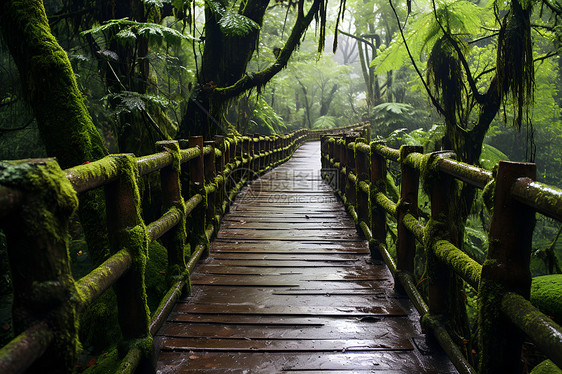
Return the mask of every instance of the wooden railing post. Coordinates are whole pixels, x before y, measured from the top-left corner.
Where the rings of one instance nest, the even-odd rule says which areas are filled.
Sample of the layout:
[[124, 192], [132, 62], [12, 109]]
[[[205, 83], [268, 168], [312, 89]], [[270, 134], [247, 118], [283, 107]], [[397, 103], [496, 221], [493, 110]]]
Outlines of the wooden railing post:
[[[215, 214], [222, 216], [225, 212], [225, 206], [223, 206], [225, 200], [225, 177], [224, 173], [225, 167], [228, 161], [227, 148], [227, 143], [224, 136], [216, 135], [214, 138], [214, 144], [215, 148], [220, 152], [220, 156], [215, 158], [215, 174], [221, 178], [218, 178], [216, 197], [216, 203]], [[218, 225], [216, 229], [218, 230]]]
[[160, 174], [162, 193], [162, 207], [163, 213], [173, 208], [177, 208], [182, 216], [181, 222], [163, 235], [161, 239], [167, 250], [168, 258], [168, 266], [167, 277], [170, 283], [176, 280], [175, 277], [179, 276], [185, 271], [186, 265], [185, 241], [187, 236], [185, 225], [186, 227], [185, 207], [181, 192], [180, 176], [181, 172], [181, 161], [179, 141], [161, 141], [157, 142], [157, 147], [168, 152], [173, 156], [174, 160], [171, 165], [160, 170]]
[[345, 203], [345, 191], [347, 180], [347, 167], [346, 169], [347, 161], [347, 156], [346, 139], [345, 135], [339, 139], [338, 144], [338, 150], [340, 166], [339, 172], [338, 191], [341, 196]]
[[[116, 181], [105, 185], [107, 218], [111, 255], [123, 249], [127, 250], [132, 258], [132, 264], [129, 270], [115, 283], [114, 288], [117, 296], [118, 312], [118, 319], [124, 341], [134, 344], [139, 339], [151, 339], [149, 331], [150, 318], [144, 280], [146, 263], [148, 256], [148, 248], [149, 240], [146, 227], [141, 217], [140, 197], [137, 183], [138, 171], [132, 154], [111, 155], [119, 164], [120, 176]], [[123, 346], [123, 348], [132, 348], [132, 346]], [[119, 352], [123, 355], [128, 352]]]
[[264, 170], [264, 171], [270, 167], [272, 162], [271, 157], [271, 150], [272, 138], [268, 136], [267, 135], [264, 139], [264, 146], [265, 158], [264, 165], [265, 163]]
[[371, 158], [370, 162], [371, 168], [370, 178], [371, 224], [370, 228], [374, 239], [374, 245], [370, 246], [371, 256], [376, 259], [383, 259], [378, 249], [378, 245], [381, 244], [386, 246], [386, 212], [382, 207], [375, 203], [377, 193], [386, 194], [386, 161], [384, 157], [376, 152], [377, 147], [385, 145], [385, 141], [376, 141], [371, 143]]
[[328, 168], [329, 166], [325, 156], [330, 157], [329, 152], [329, 146], [328, 142], [329, 136], [327, 135], [322, 135], [320, 140], [321, 156], [321, 169], [324, 170]]
[[[426, 181], [431, 184], [429, 194], [431, 205], [431, 228], [426, 224], [426, 237], [425, 241], [428, 246], [426, 249], [426, 258], [427, 266], [426, 275], [428, 279], [428, 304], [430, 313], [435, 316], [443, 316], [447, 319], [452, 319], [455, 305], [455, 299], [451, 292], [454, 280], [454, 275], [451, 270], [436, 257], [433, 246], [437, 240], [446, 240], [458, 246], [458, 244], [449, 231], [451, 220], [455, 218], [450, 216], [451, 209], [450, 206], [456, 203], [450, 200], [454, 195], [452, 189], [453, 178], [445, 173], [441, 173], [437, 170], [428, 170], [427, 173], [434, 176], [431, 181]], [[444, 152], [435, 152], [429, 157], [434, 158], [445, 158], [454, 156], [454, 153], [446, 151]], [[436, 165], [431, 160], [427, 163]]]
[[355, 168], [356, 164], [355, 157], [355, 140], [358, 138], [354, 135], [346, 136], [345, 147], [346, 168], [345, 189], [346, 202], [351, 209], [349, 209], [355, 211], [356, 199], [356, 184], [354, 181], [356, 176], [356, 172]]
[[489, 246], [488, 255], [482, 269], [479, 290], [479, 338], [480, 356], [479, 373], [521, 373], [521, 363], [522, 334], [500, 310], [500, 304], [506, 291], [515, 292], [528, 299], [530, 291], [531, 277], [529, 266], [531, 251], [532, 236], [535, 220], [535, 213], [531, 208], [518, 202], [512, 197], [510, 191], [517, 178], [526, 177], [535, 180], [536, 168], [535, 164], [500, 161], [496, 179], [493, 213], [489, 235]]
[[416, 240], [414, 235], [404, 226], [403, 221], [405, 215], [409, 213], [417, 218], [418, 205], [419, 171], [405, 164], [404, 161], [408, 154], [416, 152], [423, 153], [423, 147], [419, 146], [402, 146], [400, 149], [401, 171], [402, 178], [401, 185], [401, 195], [397, 210], [398, 215], [397, 226], [398, 235], [397, 250], [397, 269], [400, 271], [405, 271], [411, 274], [414, 274], [414, 261], [416, 245]]
[[[251, 138], [247, 136], [246, 135], [243, 139], [243, 156], [245, 160], [246, 158], [246, 162], [247, 163], [243, 164], [243, 167], [247, 169], [252, 170], [252, 147]], [[250, 175], [247, 176], [250, 177]]]
[[22, 364], [24, 369], [30, 366], [29, 372], [73, 372], [79, 348], [77, 325], [77, 305], [80, 299], [70, 271], [70, 260], [68, 254], [68, 225], [70, 217], [78, 206], [78, 200], [73, 188], [54, 159], [39, 159], [26, 162], [21, 161], [0, 163], [0, 185], [22, 191], [23, 203], [1, 225], [6, 236], [13, 291], [12, 315], [14, 332], [18, 335], [46, 317], [48, 326], [52, 331], [52, 342], [40, 358], [33, 363], [34, 357], [25, 357], [30, 361]]
[[370, 178], [370, 170], [369, 166], [370, 156], [370, 148], [368, 153], [359, 150], [357, 145], [365, 143], [365, 139], [358, 139], [356, 143], [355, 152], [355, 168], [357, 176], [356, 193], [356, 211], [358, 215], [359, 223], [363, 222], [370, 228], [371, 228], [369, 210], [369, 193], [362, 188], [362, 183], [368, 183]]
[[210, 147], [211, 151], [204, 157], [205, 169], [204, 167], [205, 180], [205, 184], [207, 192], [207, 205], [206, 216], [207, 226], [211, 225], [215, 228], [214, 233], [218, 233], [218, 222], [215, 217], [216, 213], [217, 199], [217, 187], [215, 183], [216, 172], [215, 163], [215, 141], [204, 141], [204, 147]]
[[209, 246], [209, 239], [206, 234], [206, 222], [207, 200], [207, 195], [205, 187], [205, 166], [203, 150], [204, 145], [204, 141], [202, 136], [189, 137], [188, 147], [198, 147], [201, 151], [201, 155], [188, 163], [190, 182], [189, 187], [190, 197], [199, 193], [202, 197], [202, 201], [193, 211], [188, 220], [188, 225], [190, 226], [189, 241], [193, 252], [198, 245], [204, 245], [205, 249], [204, 253], [208, 256]]
[[260, 160], [261, 162], [260, 153], [260, 142], [259, 135], [255, 134], [251, 136], [251, 141], [252, 165], [250, 169], [255, 172], [251, 174], [255, 176], [258, 172], [259, 174], [260, 166]]

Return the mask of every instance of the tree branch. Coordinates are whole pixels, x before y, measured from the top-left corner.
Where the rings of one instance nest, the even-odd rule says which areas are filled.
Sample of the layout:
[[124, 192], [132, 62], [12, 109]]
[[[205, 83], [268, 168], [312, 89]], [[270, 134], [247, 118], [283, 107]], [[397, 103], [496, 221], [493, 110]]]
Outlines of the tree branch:
[[365, 39], [358, 36], [356, 36], [350, 33], [345, 32], [341, 30], [336, 30], [340, 33], [344, 35], [352, 38], [356, 40], [364, 43], [368, 45], [374, 50], [376, 49], [375, 45], [371, 42]]
[[313, 4], [305, 16], [298, 16], [291, 33], [286, 43], [280, 52], [275, 62], [265, 69], [253, 74], [246, 75], [229, 87], [219, 88], [215, 88], [210, 94], [216, 98], [224, 100], [234, 97], [251, 88], [262, 86], [268, 82], [274, 76], [286, 66], [293, 52], [299, 44], [302, 36], [312, 21], [315, 15], [319, 10], [320, 4], [322, 0], [314, 0]]
[[18, 131], [22, 130], [26, 128], [32, 123], [35, 118], [36, 117], [34, 117], [29, 120], [23, 125], [17, 127], [9, 128], [0, 128], [0, 133], [4, 133], [9, 132]]
[[390, 5], [396, 18], [399, 30], [406, 49], [413, 66], [417, 73], [426, 91], [437, 111], [443, 115], [446, 113], [437, 100], [432, 94], [419, 69], [412, 55], [408, 45], [404, 34], [403, 29], [400, 23], [399, 17], [393, 4], [392, 0], [388, 0]]

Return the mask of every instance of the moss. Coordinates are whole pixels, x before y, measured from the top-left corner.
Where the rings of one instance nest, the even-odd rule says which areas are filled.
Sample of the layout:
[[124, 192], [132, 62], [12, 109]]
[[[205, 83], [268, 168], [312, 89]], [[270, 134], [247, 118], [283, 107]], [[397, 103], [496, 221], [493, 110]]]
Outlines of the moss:
[[113, 347], [112, 349], [100, 356], [98, 358], [95, 363], [87, 368], [82, 374], [104, 374], [115, 373], [121, 362], [121, 361], [118, 355], [117, 348]]
[[534, 277], [532, 281], [530, 300], [537, 308], [547, 315], [554, 317], [554, 319], [558, 324], [562, 324], [562, 274], [552, 274], [554, 275], [549, 275]]
[[[502, 318], [500, 307], [499, 307], [504, 290], [497, 282], [482, 278], [479, 286], [478, 315], [479, 337], [479, 347], [482, 352], [489, 353], [481, 355], [479, 364], [481, 368], [488, 368], [496, 360], [503, 360], [503, 357], [493, 357], [491, 352], [504, 352], [500, 347], [502, 340], [495, 338], [502, 333], [500, 326], [496, 322]], [[491, 267], [498, 263], [494, 260], [486, 260], [484, 266]]]
[[79, 335], [84, 347], [94, 354], [98, 354], [108, 347], [117, 344], [121, 338], [118, 320], [117, 301], [114, 290], [109, 288], [106, 292], [83, 311], [80, 317], [80, 326]]
[[460, 274], [464, 275], [466, 279], [470, 280], [470, 284], [476, 287], [478, 286], [482, 266], [473, 260], [466, 254], [459, 249], [453, 246], [449, 241], [444, 240], [440, 240], [434, 243], [434, 252], [438, 258], [450, 265], [450, 267]]
[[[41, 361], [55, 361], [67, 368], [72, 367], [80, 346], [77, 336], [77, 307], [78, 298], [75, 284], [70, 271], [70, 260], [68, 252], [69, 231], [68, 226], [70, 217], [77, 207], [78, 201], [75, 191], [56, 162], [52, 160], [37, 160], [32, 163], [22, 162], [0, 163], [0, 184], [20, 190], [26, 195], [25, 201], [18, 211], [4, 226], [8, 247], [14, 291], [13, 312], [15, 334], [24, 330], [37, 319], [44, 319], [45, 313], [50, 312], [49, 323], [56, 332], [53, 345], [48, 349], [47, 358]], [[44, 363], [38, 362], [39, 367]]]
[[531, 374], [562, 374], [562, 370], [555, 364], [550, 360], [545, 360], [535, 367], [530, 373]]
[[[149, 260], [146, 266], [146, 286], [147, 300], [150, 311], [156, 310], [163, 296], [167, 291], [167, 271], [166, 271], [168, 264], [167, 252], [166, 248], [156, 241], [149, 244]], [[177, 269], [181, 273], [181, 269]]]

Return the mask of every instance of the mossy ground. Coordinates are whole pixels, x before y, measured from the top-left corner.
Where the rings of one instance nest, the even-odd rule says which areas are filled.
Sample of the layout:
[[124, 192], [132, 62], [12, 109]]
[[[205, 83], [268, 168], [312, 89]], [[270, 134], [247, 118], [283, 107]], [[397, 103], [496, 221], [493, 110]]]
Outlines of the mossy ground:
[[555, 274], [536, 277], [534, 276], [531, 287], [531, 294], [530, 298], [531, 302], [545, 314], [552, 317], [558, 324], [562, 323], [562, 274]]
[[562, 374], [562, 370], [551, 361], [549, 360], [545, 360], [535, 367], [530, 373], [531, 374]]

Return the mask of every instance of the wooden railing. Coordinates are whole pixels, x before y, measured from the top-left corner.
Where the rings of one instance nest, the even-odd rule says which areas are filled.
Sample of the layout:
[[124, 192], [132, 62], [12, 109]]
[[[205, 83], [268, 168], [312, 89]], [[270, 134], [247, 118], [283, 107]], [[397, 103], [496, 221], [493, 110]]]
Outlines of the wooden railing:
[[[489, 171], [456, 161], [452, 152], [423, 153], [423, 147], [403, 146], [398, 150], [387, 147], [384, 142], [367, 142], [363, 139], [343, 135], [334, 137], [325, 136], [321, 139], [323, 176], [336, 189], [369, 242], [373, 256], [384, 259], [395, 278], [398, 290], [406, 292], [420, 314], [423, 327], [432, 332], [461, 373], [521, 373], [521, 355], [523, 338], [532, 341], [546, 357], [562, 368], [562, 328], [532, 305], [529, 301], [531, 278], [529, 267], [535, 211], [562, 222], [562, 189], [535, 182], [535, 165], [527, 163], [500, 162], [496, 175]], [[486, 261], [481, 265], [452, 244], [446, 234], [447, 228], [451, 221], [449, 205], [453, 203], [450, 192], [455, 179], [493, 194], [493, 212], [489, 234], [489, 248]], [[455, 316], [450, 315], [452, 299], [450, 282], [456, 274], [478, 292], [479, 367], [477, 371], [470, 365], [454, 342], [445, 326]], [[425, 274], [428, 279], [427, 300], [421, 296], [414, 279], [416, 240], [424, 244], [425, 259]], [[395, 202], [385, 194], [387, 162], [398, 163], [401, 171], [400, 200]], [[430, 199], [431, 217], [424, 226], [418, 218], [418, 193], [421, 173]], [[390, 255], [386, 245], [386, 230], [387, 216], [397, 221], [396, 260]]]
[[366, 121], [343, 127], [340, 127], [336, 129], [317, 129], [308, 131], [308, 137], [309, 141], [318, 141], [324, 136], [332, 134], [339, 134], [346, 133], [350, 135], [361, 137], [366, 139], [370, 139], [370, 122]]
[[[307, 130], [299, 130], [290, 134], [265, 137], [216, 137], [214, 141], [204, 142], [202, 136], [183, 141], [167, 141], [157, 143], [162, 152], [148, 156], [136, 157], [131, 154], [112, 155], [100, 160], [61, 171], [54, 158], [0, 163], [0, 225], [6, 236], [14, 294], [13, 303], [14, 328], [18, 336], [0, 350], [0, 374], [19, 373], [29, 369], [35, 372], [73, 372], [79, 345], [77, 326], [80, 313], [112, 285], [116, 291], [120, 325], [125, 353], [119, 371], [133, 373], [141, 358], [150, 355], [153, 335], [165, 320], [175, 302], [189, 286], [189, 274], [198, 260], [208, 252], [210, 238], [217, 232], [219, 223], [235, 195], [248, 180], [287, 160], [301, 143], [307, 140]], [[68, 250], [68, 223], [78, 204], [77, 195], [104, 186], [111, 257], [78, 281], [71, 276]], [[176, 274], [172, 285], [155, 312], [150, 316], [147, 305], [144, 277], [149, 242], [162, 238], [168, 253], [168, 270]], [[146, 225], [141, 217], [141, 203], [138, 184], [140, 177], [158, 171], [160, 175], [162, 196], [162, 217]], [[186, 253], [186, 244], [191, 243], [192, 253]]]

